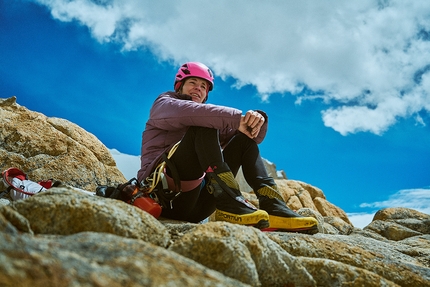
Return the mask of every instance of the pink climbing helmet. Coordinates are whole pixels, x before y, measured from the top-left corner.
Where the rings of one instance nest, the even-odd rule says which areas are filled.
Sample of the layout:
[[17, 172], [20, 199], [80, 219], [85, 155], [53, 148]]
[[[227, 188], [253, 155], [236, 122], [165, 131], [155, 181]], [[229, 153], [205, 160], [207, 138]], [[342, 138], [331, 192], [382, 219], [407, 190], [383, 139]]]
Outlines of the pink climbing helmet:
[[187, 62], [180, 67], [175, 77], [174, 88], [176, 92], [180, 89], [183, 80], [189, 77], [197, 77], [205, 80], [209, 82], [209, 85], [207, 93], [213, 89], [214, 81], [214, 79], [212, 71], [205, 65], [201, 63], [197, 62]]

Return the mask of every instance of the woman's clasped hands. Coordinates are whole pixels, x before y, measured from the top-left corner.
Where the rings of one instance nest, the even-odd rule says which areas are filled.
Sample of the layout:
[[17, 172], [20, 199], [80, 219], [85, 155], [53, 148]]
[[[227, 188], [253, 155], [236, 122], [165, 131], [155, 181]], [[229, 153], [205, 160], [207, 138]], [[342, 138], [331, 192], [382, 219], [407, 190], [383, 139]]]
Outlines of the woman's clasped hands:
[[265, 118], [259, 112], [250, 110], [248, 111], [247, 111], [245, 115], [242, 115], [240, 122], [239, 131], [243, 133], [249, 137], [250, 138], [255, 138], [258, 136], [259, 132], [265, 121]]

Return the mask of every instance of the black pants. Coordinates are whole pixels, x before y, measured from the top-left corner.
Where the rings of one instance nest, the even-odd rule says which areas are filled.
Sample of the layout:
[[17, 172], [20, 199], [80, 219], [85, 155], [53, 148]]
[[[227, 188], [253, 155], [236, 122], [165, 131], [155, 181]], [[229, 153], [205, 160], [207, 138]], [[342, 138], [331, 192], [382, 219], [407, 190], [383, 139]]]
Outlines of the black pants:
[[[219, 142], [218, 130], [209, 128], [199, 127], [190, 127], [170, 160], [175, 166], [181, 180], [193, 180], [201, 177], [208, 167], [213, 165], [221, 161], [225, 161], [235, 177], [241, 165], [245, 179], [254, 191], [265, 185], [275, 185], [273, 178], [269, 177], [266, 170], [257, 145], [254, 140], [241, 133], [234, 136], [222, 151]], [[163, 209], [162, 217], [193, 222], [198, 222], [206, 218], [215, 211], [215, 200], [213, 196], [207, 192], [206, 188], [199, 187], [193, 190], [181, 193], [182, 194], [173, 201], [173, 210]], [[171, 172], [167, 168], [167, 173], [172, 176]]]

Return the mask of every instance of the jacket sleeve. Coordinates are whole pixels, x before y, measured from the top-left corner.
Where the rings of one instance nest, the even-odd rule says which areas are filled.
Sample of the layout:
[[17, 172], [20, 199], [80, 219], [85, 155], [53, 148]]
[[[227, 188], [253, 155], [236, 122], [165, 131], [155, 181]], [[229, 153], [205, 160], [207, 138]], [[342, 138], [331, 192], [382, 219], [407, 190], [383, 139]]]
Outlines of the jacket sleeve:
[[228, 107], [209, 104], [199, 104], [190, 100], [186, 100], [174, 97], [167, 93], [159, 96], [155, 101], [151, 109], [149, 121], [151, 125], [164, 130], [176, 130], [185, 128], [191, 126], [199, 126], [224, 130], [224, 129], [237, 130], [239, 126], [242, 111], [240, 110]]
[[258, 112], [265, 118], [265, 121], [259, 132], [258, 136], [254, 139], [257, 144], [260, 144], [264, 139], [267, 133], [268, 125], [268, 118], [267, 114], [263, 111], [259, 110], [255, 110]]

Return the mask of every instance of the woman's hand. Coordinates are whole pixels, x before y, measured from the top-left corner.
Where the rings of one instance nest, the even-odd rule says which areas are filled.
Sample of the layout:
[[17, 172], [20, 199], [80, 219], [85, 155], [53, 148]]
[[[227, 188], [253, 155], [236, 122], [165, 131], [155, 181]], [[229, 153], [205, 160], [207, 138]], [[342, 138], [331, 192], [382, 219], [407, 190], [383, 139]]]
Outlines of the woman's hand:
[[259, 132], [265, 121], [265, 119], [260, 113], [250, 110], [243, 116], [241, 118], [239, 129], [239, 131], [251, 138], [254, 138], [258, 136]]

